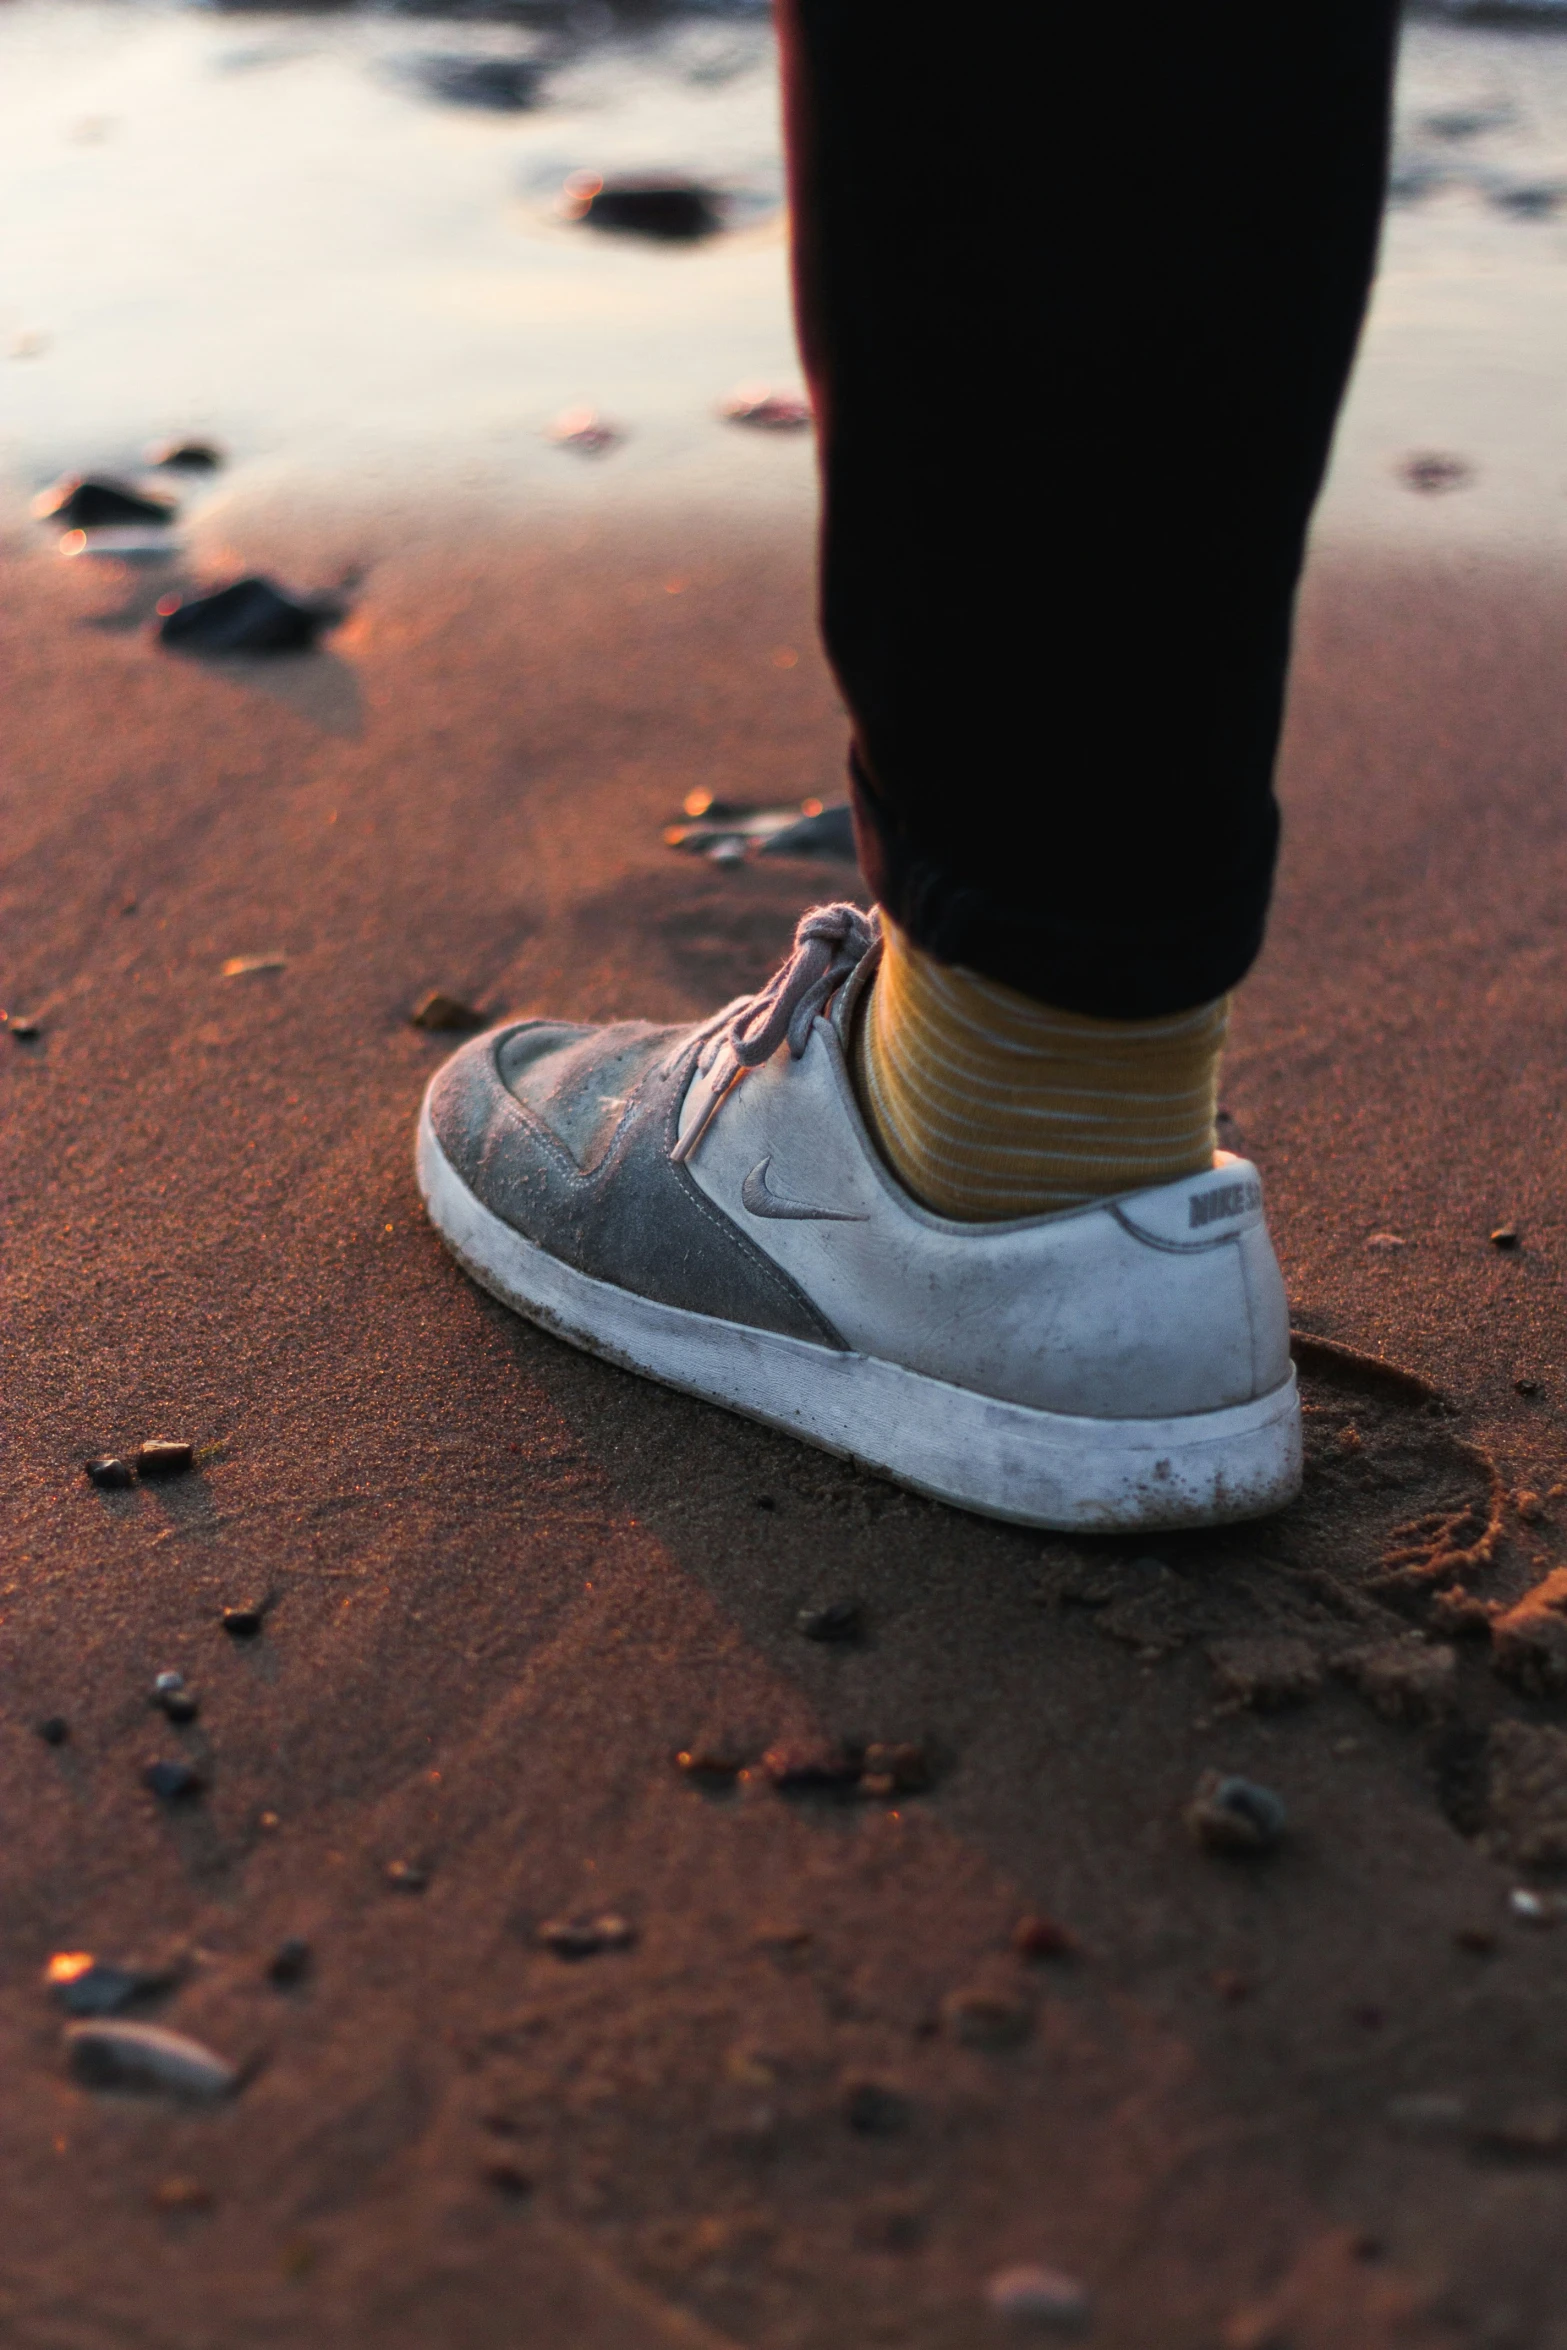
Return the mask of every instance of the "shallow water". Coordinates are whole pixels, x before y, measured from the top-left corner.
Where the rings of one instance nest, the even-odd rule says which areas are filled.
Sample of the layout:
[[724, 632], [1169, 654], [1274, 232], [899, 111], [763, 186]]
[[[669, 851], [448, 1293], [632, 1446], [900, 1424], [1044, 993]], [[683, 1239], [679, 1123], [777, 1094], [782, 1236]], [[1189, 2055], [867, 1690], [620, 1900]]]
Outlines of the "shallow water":
[[[507, 21], [21, 0], [0, 18], [0, 210], [12, 226], [0, 270], [0, 527], [33, 539], [24, 501], [59, 470], [132, 464], [148, 439], [177, 430], [215, 435], [236, 459], [213, 483], [184, 486], [187, 538], [197, 553], [278, 502], [481, 510], [599, 508], [644, 500], [808, 508], [814, 490], [809, 437], [751, 433], [718, 420], [717, 404], [740, 383], [800, 386], [790, 326], [774, 52], [766, 18], [750, 7], [625, 21], [603, 7], [533, 8]], [[1405, 33], [1395, 188], [1372, 317], [1318, 527], [1320, 535], [1561, 549], [1567, 524], [1567, 459], [1559, 449], [1567, 353], [1567, 41], [1534, 23], [1477, 25], [1425, 17]], [[685, 172], [722, 191], [730, 225], [688, 247], [598, 234], [557, 216], [562, 180], [578, 170]], [[520, 109], [453, 102], [477, 61], [537, 68]], [[594, 410], [621, 435], [596, 456], [549, 436], [560, 411]], [[1405, 462], [1423, 451], [1464, 461], [1451, 489], [1411, 490]]]

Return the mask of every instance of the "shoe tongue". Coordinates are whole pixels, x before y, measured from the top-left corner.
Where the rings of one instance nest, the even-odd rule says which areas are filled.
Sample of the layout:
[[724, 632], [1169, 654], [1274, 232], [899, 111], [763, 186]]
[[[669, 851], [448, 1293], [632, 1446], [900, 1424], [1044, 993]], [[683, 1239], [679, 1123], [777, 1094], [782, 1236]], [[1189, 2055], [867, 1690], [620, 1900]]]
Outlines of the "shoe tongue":
[[866, 953], [833, 998], [827, 1013], [828, 1020], [846, 1055], [850, 1050], [855, 1020], [860, 1002], [873, 981], [881, 958], [882, 947], [879, 939]]

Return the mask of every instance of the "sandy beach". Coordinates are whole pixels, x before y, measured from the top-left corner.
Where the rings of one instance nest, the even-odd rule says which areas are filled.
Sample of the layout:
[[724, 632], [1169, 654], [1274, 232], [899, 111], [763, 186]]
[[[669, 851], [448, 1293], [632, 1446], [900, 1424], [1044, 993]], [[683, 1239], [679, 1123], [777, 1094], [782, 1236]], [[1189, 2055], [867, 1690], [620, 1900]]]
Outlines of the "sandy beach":
[[[670, 853], [660, 835], [694, 786], [763, 802], [838, 795], [844, 721], [812, 632], [810, 452], [713, 423], [742, 355], [703, 342], [704, 292], [620, 476], [544, 446], [545, 385], [499, 456], [441, 416], [418, 468], [405, 422], [357, 470], [288, 419], [198, 498], [171, 564], [61, 560], [25, 505], [53, 466], [117, 460], [86, 364], [49, 443], [36, 387], [16, 411], [0, 554], [4, 1007], [39, 1033], [0, 1036], [8, 1487], [0, 1627], [0, 2333], [20, 2350], [515, 2350], [975, 2350], [1010, 2337], [983, 2299], [997, 2269], [1039, 2261], [1082, 2281], [1105, 2350], [1567, 2350], [1559, 2272], [1567, 2065], [1553, 1877], [1567, 1857], [1567, 1729], [1550, 1618], [1515, 1612], [1564, 1561], [1563, 1129], [1567, 852], [1561, 788], [1567, 587], [1542, 327], [1510, 471], [1472, 440], [1473, 487], [1421, 498], [1393, 470], [1403, 449], [1455, 443], [1410, 389], [1439, 257], [1422, 227], [1384, 288], [1404, 308], [1370, 349], [1306, 589], [1282, 783], [1287, 842], [1271, 942], [1237, 1009], [1222, 1138], [1261, 1167], [1300, 1336], [1311, 1466], [1303, 1503], [1263, 1526], [1137, 1543], [1063, 1541], [969, 1519], [563, 1348], [475, 1291], [425, 1225], [410, 1165], [418, 1095], [448, 1044], [407, 1017], [434, 987], [493, 1012], [690, 1017], [767, 975], [802, 905], [856, 886], [847, 868], [777, 861], [724, 870]], [[133, 2013], [194, 2035], [243, 2069], [238, 2092], [204, 2109], [86, 2089], [71, 2078], [45, 1964], [69, 1950], [170, 1972]], [[200, 663], [157, 648], [155, 600], [230, 564], [347, 590], [350, 617], [309, 657]], [[919, 1742], [933, 1783], [891, 1798], [779, 1793], [759, 1759], [787, 1741]], [[1181, 1814], [1210, 1767], [1276, 1788], [1290, 1832], [1260, 1866], [1199, 1850]], [[197, 1444], [192, 1474], [121, 1493], [89, 1486], [82, 1462], [161, 1435]], [[1478, 269], [1500, 316], [1558, 280], [1547, 220]], [[752, 352], [788, 359], [776, 230], [753, 226], [758, 318]], [[858, 1641], [802, 1639], [801, 1607], [858, 1601]], [[125, 447], [166, 423], [223, 426], [215, 391], [186, 417], [125, 405]], [[179, 1756], [205, 1791], [160, 1805], [142, 1769]], [[621, 1919], [596, 1953], [561, 1956], [550, 1926]], [[147, 1701], [172, 1669], [201, 1701], [183, 1729]], [[748, 1767], [698, 1782], [673, 1758], [706, 1747]], [[300, 1980], [268, 1974], [287, 1937], [310, 1945]], [[225, 1607], [261, 1610], [259, 1634], [226, 1634]]]

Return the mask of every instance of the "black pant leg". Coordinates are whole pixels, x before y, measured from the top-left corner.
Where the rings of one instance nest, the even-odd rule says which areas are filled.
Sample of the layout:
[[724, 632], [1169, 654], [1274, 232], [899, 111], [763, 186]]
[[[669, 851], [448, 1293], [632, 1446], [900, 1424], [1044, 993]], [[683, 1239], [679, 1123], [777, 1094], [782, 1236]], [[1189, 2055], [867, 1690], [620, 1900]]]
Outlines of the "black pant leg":
[[1246, 972], [1262, 939], [1278, 834], [1272, 786], [1296, 578], [1371, 280], [1384, 184], [1396, 0], [1142, 0], [1056, 12], [1005, 0], [968, 26], [895, 0], [782, 0], [801, 341], [818, 406], [824, 498], [821, 596], [825, 641], [853, 716], [855, 804], [867, 877], [886, 909], [925, 947], [1064, 1007], [1111, 1017], [1156, 1016], [1217, 996]]

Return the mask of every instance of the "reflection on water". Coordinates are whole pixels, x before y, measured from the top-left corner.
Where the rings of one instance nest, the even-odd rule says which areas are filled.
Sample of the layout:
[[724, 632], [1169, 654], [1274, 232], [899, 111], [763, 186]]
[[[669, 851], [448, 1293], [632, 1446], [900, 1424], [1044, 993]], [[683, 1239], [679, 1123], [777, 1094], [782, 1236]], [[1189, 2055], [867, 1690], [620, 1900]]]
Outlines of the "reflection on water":
[[[813, 481], [809, 431], [734, 431], [725, 404], [800, 423], [801, 384], [789, 323], [775, 60], [767, 11], [753, 0], [706, 7], [609, 7], [604, 0], [459, 0], [450, 9], [117, 5], [110, 0], [17, 0], [0, 15], [0, 208], [10, 227], [0, 267], [0, 526], [30, 539], [26, 501], [59, 473], [137, 474], [149, 441], [174, 434], [219, 441], [232, 459], [221, 475], [181, 481], [181, 526], [199, 557], [270, 502], [451, 503], [493, 512], [659, 499], [784, 502], [806, 515]], [[1567, 378], [1567, 42], [1500, 0], [1479, 27], [1438, 2], [1406, 28], [1392, 203], [1370, 333], [1342, 431], [1322, 530], [1564, 542], [1567, 460], [1558, 456], [1558, 388]]]

